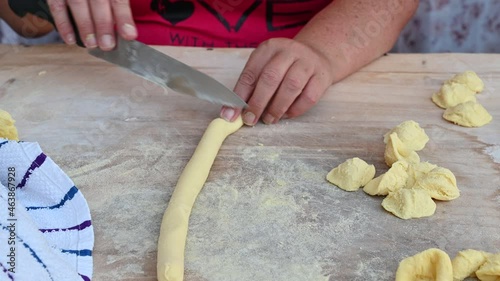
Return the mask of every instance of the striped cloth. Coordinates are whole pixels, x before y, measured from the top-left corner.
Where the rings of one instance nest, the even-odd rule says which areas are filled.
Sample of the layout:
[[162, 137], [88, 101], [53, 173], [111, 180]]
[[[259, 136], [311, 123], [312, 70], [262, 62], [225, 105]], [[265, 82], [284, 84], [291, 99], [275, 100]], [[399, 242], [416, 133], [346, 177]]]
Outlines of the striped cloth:
[[42, 152], [38, 144], [25, 142], [9, 141], [0, 138], [0, 280], [30, 281], [35, 280], [43, 281], [48, 280], [54, 281], [75, 280], [91, 280], [93, 267], [92, 260], [92, 252], [94, 241], [94, 235], [88, 206], [82, 194], [74, 184], [56, 164]]

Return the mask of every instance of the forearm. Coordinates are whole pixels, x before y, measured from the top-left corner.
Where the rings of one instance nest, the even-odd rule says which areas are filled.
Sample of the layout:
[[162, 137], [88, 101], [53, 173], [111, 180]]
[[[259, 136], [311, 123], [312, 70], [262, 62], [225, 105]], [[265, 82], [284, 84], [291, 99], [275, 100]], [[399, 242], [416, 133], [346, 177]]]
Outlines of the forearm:
[[52, 25], [46, 21], [39, 18], [30, 14], [28, 14], [22, 18], [18, 17], [10, 8], [7, 0], [0, 0], [0, 19], [4, 20], [10, 27], [20, 35], [24, 37], [37, 37], [42, 36], [48, 33], [53, 30]]
[[335, 0], [312, 19], [297, 35], [295, 39], [311, 47], [324, 56], [331, 64], [333, 76], [333, 82], [339, 81], [390, 50], [397, 39], [402, 29], [413, 15], [418, 5], [418, 0]]

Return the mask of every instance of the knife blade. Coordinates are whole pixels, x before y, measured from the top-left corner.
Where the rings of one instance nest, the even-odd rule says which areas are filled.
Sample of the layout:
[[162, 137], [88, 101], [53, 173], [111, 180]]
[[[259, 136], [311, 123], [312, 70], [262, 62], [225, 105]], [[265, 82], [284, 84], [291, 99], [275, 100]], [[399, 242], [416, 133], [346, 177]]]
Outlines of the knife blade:
[[[215, 103], [231, 107], [242, 108], [248, 107], [246, 103], [232, 91], [216, 80], [209, 76], [155, 49], [137, 41], [127, 41], [119, 37], [115, 50], [109, 51], [103, 51], [99, 49], [95, 49], [89, 50], [89, 54], [124, 68], [140, 76], [165, 88], [170, 89], [182, 94], [186, 94], [192, 96]], [[55, 27], [55, 23], [46, 0], [9, 0], [8, 3], [13, 12], [20, 17], [24, 17], [28, 13], [49, 21]], [[77, 46], [85, 47], [81, 39], [74, 19], [70, 10], [68, 8], [68, 17], [75, 33]]]
[[161, 86], [179, 93], [190, 95], [214, 103], [239, 108], [243, 108], [248, 105], [238, 96], [221, 83], [206, 74], [191, 67], [149, 46], [137, 41], [128, 41], [118, 37], [117, 47], [113, 50], [109, 51], [103, 51], [97, 48], [89, 50], [89, 54], [119, 66], [132, 72], [148, 80]]

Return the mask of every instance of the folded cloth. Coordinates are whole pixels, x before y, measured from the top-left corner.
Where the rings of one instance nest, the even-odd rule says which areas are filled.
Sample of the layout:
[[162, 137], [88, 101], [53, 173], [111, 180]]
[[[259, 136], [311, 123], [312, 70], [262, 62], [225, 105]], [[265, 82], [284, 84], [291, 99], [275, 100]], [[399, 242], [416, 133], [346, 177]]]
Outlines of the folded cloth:
[[31, 281], [35, 280], [39, 281], [50, 280], [56, 281], [75, 280], [91, 280], [93, 267], [92, 260], [92, 253], [94, 241], [94, 236], [89, 209], [86, 200], [68, 176], [48, 157], [41, 150], [37, 143], [10, 141], [0, 138], [0, 280]]

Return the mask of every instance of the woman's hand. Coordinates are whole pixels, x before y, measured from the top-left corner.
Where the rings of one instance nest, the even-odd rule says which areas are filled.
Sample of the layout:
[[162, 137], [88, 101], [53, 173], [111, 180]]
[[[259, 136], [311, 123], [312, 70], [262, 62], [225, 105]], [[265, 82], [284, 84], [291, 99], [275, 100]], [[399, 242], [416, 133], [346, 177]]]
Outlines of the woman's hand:
[[[248, 107], [242, 113], [244, 124], [254, 126], [262, 118], [263, 123], [270, 124], [277, 123], [280, 119], [296, 117], [304, 113], [316, 104], [333, 81], [332, 68], [328, 58], [306, 44], [292, 39], [277, 38], [265, 41], [254, 50], [244, 68], [234, 89], [235, 93], [248, 103]], [[232, 121], [241, 113], [239, 109], [224, 107], [220, 113], [224, 119]]]
[[72, 13], [79, 31], [81, 39], [87, 48], [94, 48], [98, 47], [104, 50], [110, 50], [114, 48], [116, 44], [115, 24], [120, 36], [127, 40], [131, 40], [137, 38], [137, 31], [132, 16], [129, 0], [47, 0], [49, 6], [57, 28], [64, 41], [68, 44], [76, 44], [75, 33], [69, 19], [68, 12], [68, 6]]

